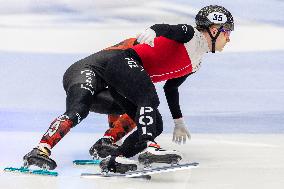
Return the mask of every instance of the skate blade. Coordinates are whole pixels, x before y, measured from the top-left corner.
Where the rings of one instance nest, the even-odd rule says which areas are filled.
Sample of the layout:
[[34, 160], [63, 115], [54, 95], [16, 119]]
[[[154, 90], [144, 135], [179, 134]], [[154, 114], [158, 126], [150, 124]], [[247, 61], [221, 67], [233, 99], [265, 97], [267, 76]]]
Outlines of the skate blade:
[[172, 172], [181, 170], [185, 170], [194, 168], [198, 167], [199, 163], [193, 162], [195, 163], [187, 163], [169, 166], [165, 166], [154, 168], [144, 170], [130, 171], [123, 174], [115, 173], [109, 173], [105, 174], [99, 173], [83, 173], [82, 172], [81, 177], [86, 178], [105, 178], [114, 177], [137, 178], [142, 178], [151, 179], [151, 175], [159, 174], [161, 173]]
[[58, 173], [53, 171], [43, 170], [41, 169], [35, 170], [23, 167], [20, 168], [8, 167], [4, 169], [4, 172], [10, 172], [14, 173], [27, 174], [35, 175], [48, 176], [56, 176], [54, 177], [58, 176]]
[[97, 159], [93, 159], [95, 160], [74, 160], [73, 163], [75, 165], [96, 165], [100, 164], [101, 160]]
[[105, 174], [99, 173], [82, 173], [81, 176], [83, 178], [99, 179], [106, 178], [130, 178], [143, 179], [150, 180], [151, 178], [151, 176], [149, 175], [142, 175], [130, 177], [127, 176], [128, 173], [121, 174], [119, 173], [109, 173]]

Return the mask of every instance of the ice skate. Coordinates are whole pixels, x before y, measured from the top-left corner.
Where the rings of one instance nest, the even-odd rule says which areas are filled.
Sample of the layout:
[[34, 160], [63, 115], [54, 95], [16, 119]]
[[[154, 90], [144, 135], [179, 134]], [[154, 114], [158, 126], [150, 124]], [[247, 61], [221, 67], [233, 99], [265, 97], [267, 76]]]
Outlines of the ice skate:
[[128, 159], [124, 157], [118, 156], [119, 157], [111, 156], [110, 156], [105, 159], [101, 161], [100, 166], [101, 170], [103, 174], [107, 174], [108, 172], [119, 173], [123, 174], [129, 171], [133, 171], [137, 170], [137, 165], [135, 161]]
[[51, 154], [50, 150], [48, 148], [44, 147], [37, 147], [23, 157], [24, 163], [24, 167], [28, 167], [32, 165], [39, 167], [45, 170], [53, 170], [57, 167], [56, 162], [49, 157]]
[[150, 167], [152, 163], [163, 163], [170, 164], [175, 165], [173, 164], [178, 164], [182, 157], [180, 153], [174, 150], [165, 150], [160, 147], [161, 146], [154, 142], [149, 142], [147, 143], [147, 147], [138, 157], [138, 161], [146, 167]]
[[90, 148], [89, 152], [91, 156], [95, 159], [102, 158], [106, 158], [108, 156], [113, 155], [118, 147], [118, 145], [114, 144], [112, 139], [110, 138], [101, 138]]

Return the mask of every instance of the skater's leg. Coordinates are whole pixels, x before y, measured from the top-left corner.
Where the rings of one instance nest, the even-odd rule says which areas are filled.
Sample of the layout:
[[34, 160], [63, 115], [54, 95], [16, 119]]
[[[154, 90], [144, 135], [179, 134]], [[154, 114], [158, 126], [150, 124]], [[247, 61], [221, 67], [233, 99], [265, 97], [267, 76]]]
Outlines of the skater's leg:
[[[137, 166], [135, 161], [126, 159], [125, 158], [131, 157], [137, 154], [147, 148], [147, 143], [139, 142], [139, 135], [137, 130], [131, 134], [131, 135], [126, 138], [122, 146], [115, 150], [114, 154], [112, 150], [113, 156], [107, 158], [103, 160], [100, 164], [100, 168], [104, 171], [108, 171], [122, 173], [129, 171], [137, 170]], [[161, 123], [162, 119], [160, 114], [158, 112], [157, 116], [158, 118], [156, 124], [157, 124], [157, 128], [155, 133], [152, 138], [155, 138], [162, 133], [163, 128]], [[119, 156], [121, 155], [125, 157]]]
[[[90, 149], [89, 152], [92, 157], [96, 158], [100, 157], [103, 158], [109, 155], [118, 147], [115, 143], [133, 129], [136, 125], [132, 119], [127, 115], [122, 113], [126, 112], [118, 101], [119, 100], [114, 100], [113, 96], [110, 92], [110, 89], [106, 90], [103, 90], [94, 97], [93, 105], [92, 103], [91, 111], [99, 113], [108, 114], [112, 116], [108, 116], [111, 124], [111, 128], [106, 131], [103, 137], [98, 140]], [[121, 116], [116, 116], [119, 114], [124, 114]], [[125, 97], [121, 98], [125, 101]]]
[[35, 165], [41, 167], [46, 167], [47, 164], [49, 169], [53, 169], [56, 167], [56, 163], [50, 157], [50, 149], [54, 147], [69, 131], [73, 127], [79, 123], [88, 115], [93, 98], [92, 95], [96, 94], [95, 88], [97, 83], [96, 77], [93, 71], [87, 70], [83, 70], [83, 71], [70, 78], [78, 79], [80, 81], [85, 81], [85, 83], [79, 83], [65, 88], [67, 93], [66, 104], [66, 112], [53, 121], [46, 133], [43, 136], [38, 146], [30, 152], [23, 157], [24, 161], [29, 165]]
[[136, 126], [135, 122], [126, 114], [122, 114], [112, 125], [112, 128], [110, 128], [105, 132], [104, 137], [109, 137], [113, 140], [113, 144], [114, 143], [118, 141], [122, 138], [127, 134], [133, 130]]
[[27, 165], [35, 165], [42, 168], [52, 169], [51, 170], [56, 168], [56, 164], [55, 161], [48, 157], [51, 155], [51, 149], [68, 133], [70, 129], [76, 125], [83, 119], [88, 115], [92, 97], [90, 92], [82, 89], [79, 85], [74, 85], [76, 86], [71, 87], [67, 94], [67, 101], [66, 99], [67, 111], [62, 115], [55, 119], [51, 124], [49, 128], [40, 141], [39, 145], [27, 154], [23, 158]]
[[110, 88], [110, 92], [116, 103], [122, 108], [125, 113], [125, 114], [119, 117], [117, 121], [113, 123], [113, 128], [108, 129], [105, 133], [105, 136], [110, 137], [112, 138], [114, 142], [118, 141], [119, 140], [125, 136], [127, 134], [133, 130], [136, 126], [136, 124], [134, 120], [135, 118], [137, 107], [137, 106], [132, 103], [124, 97], [123, 97], [119, 94], [114, 89]]
[[[122, 146], [119, 147], [119, 153], [123, 155], [125, 157], [132, 157], [134, 156], [145, 149], [147, 147], [146, 143], [139, 143], [139, 135], [137, 130], [136, 130], [127, 137], [124, 141], [122, 145]], [[159, 112], [157, 112], [156, 120], [156, 125], [157, 125], [155, 134], [153, 136], [154, 139], [161, 134], [163, 130], [163, 126], [161, 122], [162, 118]]]
[[[130, 106], [124, 105], [123, 108], [125, 108], [128, 115], [133, 119], [137, 125], [137, 132], [132, 135], [131, 136], [133, 140], [131, 140], [134, 145], [139, 141], [144, 142], [153, 141], [155, 136], [157, 136], [162, 129], [162, 121], [161, 117], [157, 108], [159, 104], [158, 94], [157, 96], [156, 90], [150, 78], [143, 68], [139, 65], [139, 61], [135, 60], [132, 56], [126, 53], [121, 55], [110, 61], [106, 69], [105, 78], [104, 78], [111, 88], [116, 91], [119, 95], [114, 95], [112, 94], [117, 101], [116, 96], [120, 96], [126, 100], [117, 100], [121, 102], [131, 102], [135, 106]], [[129, 106], [131, 108], [129, 111]]]
[[[133, 145], [137, 144], [137, 142], [146, 143], [149, 141], [153, 141], [157, 131], [156, 116], [158, 112], [159, 99], [154, 86], [150, 78], [142, 66], [141, 67], [136, 59], [129, 52], [125, 52], [114, 58], [109, 61], [104, 74], [104, 79], [110, 88], [118, 93], [120, 97], [125, 98], [127, 103], [134, 104], [130, 108], [134, 110], [129, 111], [129, 106], [122, 106], [125, 108], [126, 112], [135, 122], [137, 126], [137, 134]], [[116, 166], [124, 166], [124, 165], [116, 161], [117, 158], [120, 158], [119, 155], [123, 155], [120, 150], [116, 150], [113, 158], [109, 158], [101, 162], [101, 169], [107, 168], [109, 170], [116, 170]], [[131, 170], [131, 167], [126, 164], [123, 170]], [[162, 120], [160, 120], [161, 125], [162, 127]], [[126, 149], [122, 150], [126, 152]]]
[[104, 158], [115, 153], [113, 152], [118, 148], [118, 144], [114, 144], [118, 141], [128, 133], [133, 130], [136, 126], [135, 122], [126, 114], [121, 115], [118, 120], [113, 123], [113, 127], [108, 129], [105, 133], [103, 137], [98, 140], [90, 149], [89, 151], [90, 155], [94, 158], [98, 158], [99, 157]]
[[69, 132], [71, 128], [75, 126], [79, 123], [85, 118], [86, 118], [89, 113], [90, 106], [92, 101], [92, 97], [91, 93], [87, 90], [81, 88], [80, 85], [76, 85], [72, 87], [71, 87], [67, 93], [66, 104], [66, 109], [67, 109], [65, 113], [54, 120], [47, 131], [43, 136], [40, 142], [40, 146], [44, 146], [49, 148], [50, 149], [51, 149]]
[[108, 114], [108, 118], [109, 128], [113, 128], [115, 126], [113, 125], [114, 123], [115, 122], [120, 118], [120, 115], [118, 114]]
[[[133, 121], [125, 114], [125, 111], [119, 103], [115, 100], [111, 94], [109, 88], [108, 90], [104, 90], [98, 93], [94, 98], [93, 103], [91, 107], [91, 111], [94, 112], [104, 114], [108, 114], [108, 118], [109, 128], [106, 132], [105, 135], [107, 137], [111, 137], [114, 143], [120, 139], [126, 134], [131, 131], [133, 127], [132, 123]], [[124, 114], [122, 117], [120, 115]]]

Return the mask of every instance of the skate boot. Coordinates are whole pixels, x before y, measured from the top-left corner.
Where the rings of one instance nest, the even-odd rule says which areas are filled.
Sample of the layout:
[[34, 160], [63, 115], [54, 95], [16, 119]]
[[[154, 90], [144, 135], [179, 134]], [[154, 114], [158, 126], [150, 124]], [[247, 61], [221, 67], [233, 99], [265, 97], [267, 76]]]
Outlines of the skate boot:
[[54, 170], [57, 166], [55, 161], [48, 157], [52, 154], [48, 148], [44, 147], [37, 147], [23, 157], [24, 162], [24, 166], [27, 167], [31, 166], [32, 165], [37, 166], [43, 169], [48, 170]]
[[182, 158], [181, 154], [178, 152], [174, 150], [165, 150], [160, 147], [157, 143], [150, 141], [147, 143], [147, 147], [138, 157], [138, 161], [146, 167], [151, 167], [151, 164], [154, 163], [162, 163], [171, 164], [173, 165], [178, 163]]
[[100, 167], [103, 174], [107, 174], [109, 172], [117, 173], [121, 173], [121, 174], [125, 173], [129, 171], [133, 171], [137, 170], [137, 165], [135, 161], [133, 160], [128, 159], [124, 157], [118, 156], [110, 156], [105, 159], [102, 160], [100, 164]]
[[110, 155], [113, 155], [118, 147], [118, 145], [114, 144], [112, 139], [110, 138], [101, 138], [91, 147], [89, 151], [90, 155], [94, 158], [105, 158]]

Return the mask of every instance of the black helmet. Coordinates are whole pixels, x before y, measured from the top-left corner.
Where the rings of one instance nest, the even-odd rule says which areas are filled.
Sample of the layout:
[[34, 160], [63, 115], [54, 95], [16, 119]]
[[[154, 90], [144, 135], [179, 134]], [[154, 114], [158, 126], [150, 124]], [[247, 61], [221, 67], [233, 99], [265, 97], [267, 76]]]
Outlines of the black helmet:
[[198, 13], [195, 18], [196, 25], [198, 29], [204, 29], [208, 28], [212, 25], [216, 24], [217, 25], [223, 26], [223, 27], [232, 31], [234, 30], [234, 22], [233, 17], [229, 11], [223, 7], [222, 6], [214, 5], [208, 5], [210, 6], [203, 7]]
[[[212, 53], [215, 53], [216, 40], [218, 37], [220, 33], [223, 28], [228, 29], [232, 31], [234, 30], [234, 22], [233, 17], [229, 11], [223, 7], [222, 6], [214, 5], [208, 5], [210, 6], [203, 7], [198, 13], [195, 18], [196, 26], [197, 30], [206, 30], [209, 34], [211, 38], [212, 44]], [[214, 37], [210, 31], [209, 27], [213, 25], [219, 25], [219, 27], [218, 32]]]

